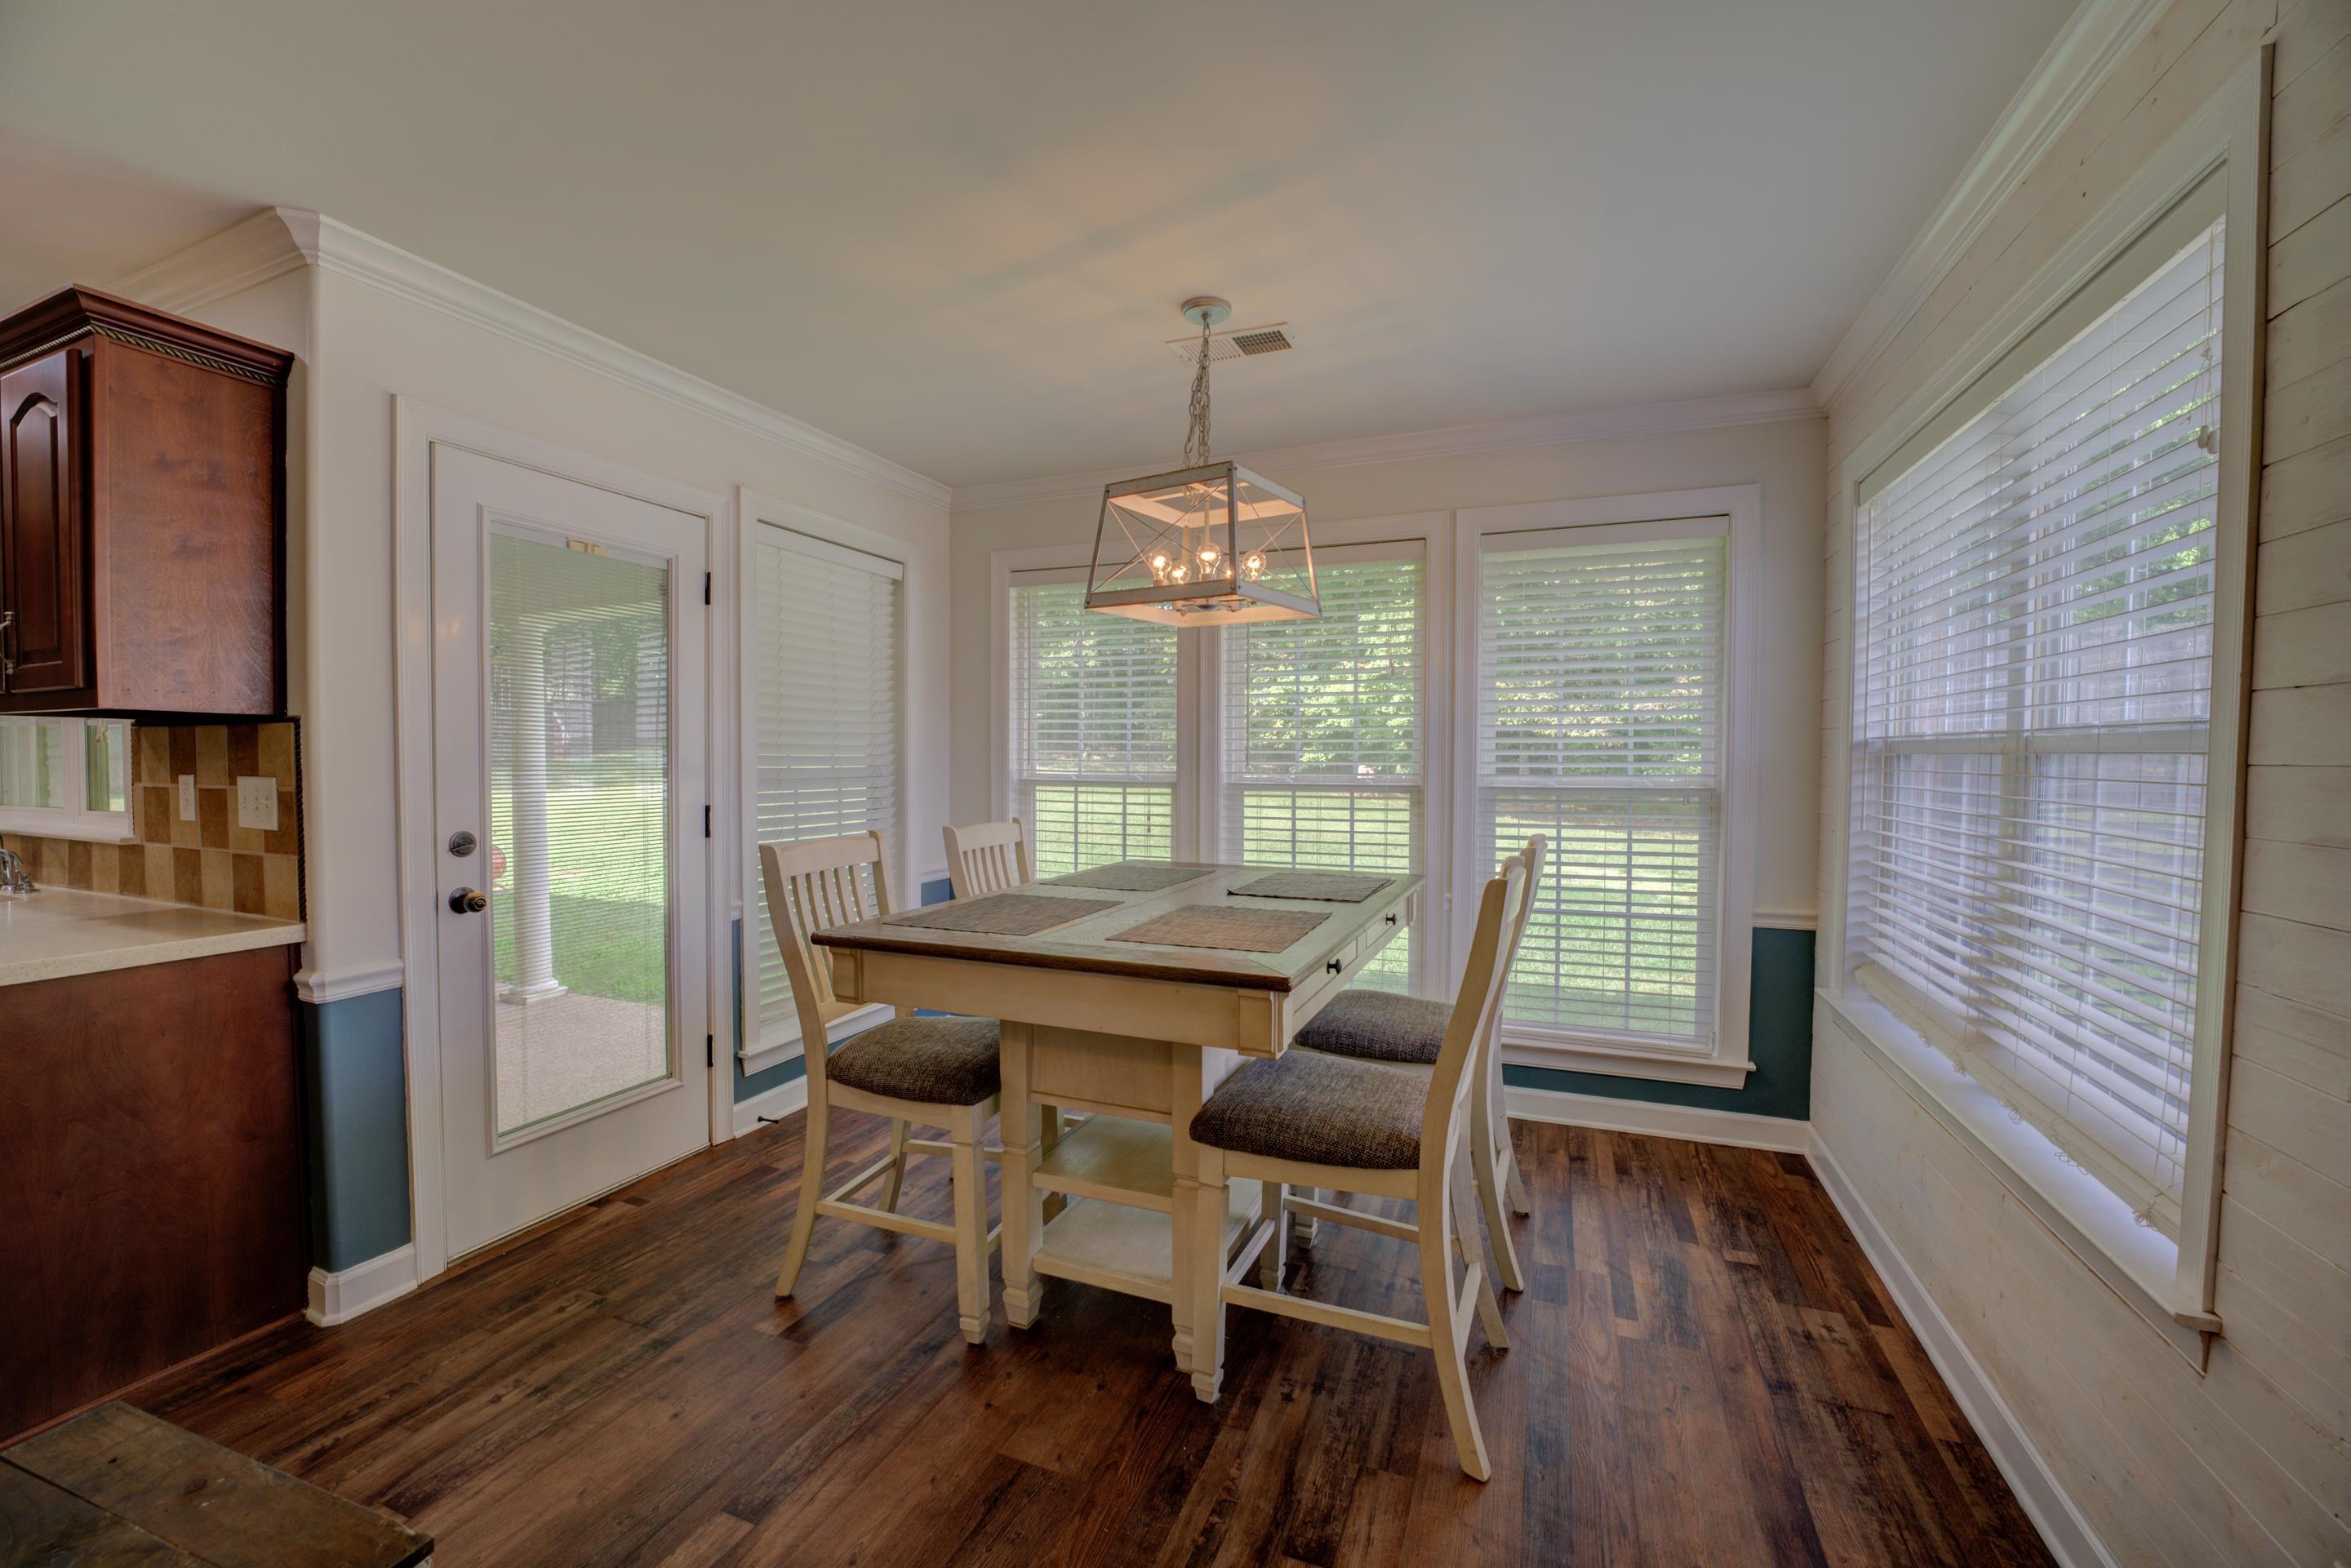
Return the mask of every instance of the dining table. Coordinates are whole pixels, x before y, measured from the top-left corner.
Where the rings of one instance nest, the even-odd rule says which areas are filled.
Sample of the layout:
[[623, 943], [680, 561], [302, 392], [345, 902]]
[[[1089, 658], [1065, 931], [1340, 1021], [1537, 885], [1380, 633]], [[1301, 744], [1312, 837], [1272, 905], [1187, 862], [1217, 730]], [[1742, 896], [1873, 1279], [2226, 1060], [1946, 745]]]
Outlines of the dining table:
[[[1280, 1057], [1301, 1029], [1420, 915], [1425, 881], [1419, 874], [1336, 872], [1303, 867], [1124, 860], [990, 893], [820, 930], [811, 939], [828, 955], [836, 998], [1000, 1020], [1001, 1260], [1006, 1318], [1017, 1329], [1034, 1325], [1043, 1306], [1043, 1276], [1098, 1286], [1168, 1305], [1177, 1368], [1193, 1373], [1195, 1306], [1180, 1284], [1196, 1279], [1202, 1249], [1217, 1248], [1219, 1264], [1279, 1231], [1284, 1216], [1254, 1182], [1231, 1182], [1222, 1235], [1196, 1234], [1199, 1160], [1188, 1126], [1205, 1099], [1245, 1061]], [[1064, 1113], [1084, 1116], [1062, 1130]]]

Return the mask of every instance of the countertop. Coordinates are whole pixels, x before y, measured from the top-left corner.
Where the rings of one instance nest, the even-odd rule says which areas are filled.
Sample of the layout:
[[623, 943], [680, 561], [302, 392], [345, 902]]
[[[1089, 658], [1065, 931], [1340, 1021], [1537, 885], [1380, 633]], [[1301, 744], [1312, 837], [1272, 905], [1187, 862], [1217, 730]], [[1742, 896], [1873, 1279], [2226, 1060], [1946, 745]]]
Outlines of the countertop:
[[305, 924], [107, 894], [47, 887], [27, 895], [0, 894], [0, 987], [302, 942], [307, 936]]

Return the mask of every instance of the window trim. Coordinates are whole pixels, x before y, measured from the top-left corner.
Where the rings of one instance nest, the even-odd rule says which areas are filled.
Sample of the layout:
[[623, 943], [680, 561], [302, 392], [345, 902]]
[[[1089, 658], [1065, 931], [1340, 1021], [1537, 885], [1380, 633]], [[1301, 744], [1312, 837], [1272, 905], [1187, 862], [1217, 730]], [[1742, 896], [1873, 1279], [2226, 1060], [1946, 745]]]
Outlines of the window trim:
[[[1761, 489], [1756, 484], [1462, 509], [1457, 516], [1454, 571], [1456, 642], [1451, 708], [1474, 716], [1478, 694], [1477, 626], [1479, 560], [1490, 539], [1592, 528], [1593, 540], [1641, 538], [1651, 524], [1721, 517], [1729, 551], [1725, 638], [1723, 816], [1719, 909], [1715, 1040], [1708, 1051], [1642, 1046], [1601, 1038], [1505, 1028], [1499, 1036], [1507, 1062], [1730, 1089], [1743, 1088], [1754, 1068], [1750, 1043], [1758, 780], [1757, 728], [1749, 711], [1761, 659]], [[1456, 791], [1452, 841], [1460, 846], [1477, 843], [1475, 786]], [[1454, 907], [1469, 908], [1479, 871], [1464, 855], [1451, 867]], [[1450, 771], [1462, 772], [1468, 753], [1458, 749]]]
[[[57, 840], [120, 844], [138, 842], [135, 726], [130, 721], [89, 716], [30, 713], [7, 716], [59, 723], [62, 727], [63, 793], [75, 805], [47, 807], [0, 805], [0, 831]], [[125, 809], [120, 812], [88, 810], [88, 725], [107, 722], [123, 723], [126, 779]]]
[[[1865, 1047], [1947, 1123], [1957, 1122], [1996, 1174], [2038, 1213], [2063, 1208], [2069, 1220], [2060, 1230], [2096, 1273], [2128, 1284], [2116, 1290], [2199, 1370], [2220, 1321], [2214, 1311], [2218, 1213], [2234, 982], [2251, 633], [2250, 570], [2257, 497], [2266, 273], [2267, 127], [2272, 47], [2265, 44], [2133, 174], [1954, 356], [1858, 444], [1833, 477], [1833, 617], [1844, 643], [1828, 709], [1844, 758], [1844, 798], [1830, 813], [1823, 856], [1836, 895], [1824, 899], [1819, 947], [1822, 998]], [[2221, 382], [2215, 511], [2211, 720], [2208, 752], [2204, 902], [2199, 919], [2199, 1005], [2179, 1236], [2168, 1270], [2124, 1199], [2097, 1184], [2105, 1203], [2049, 1175], [2044, 1162], [2006, 1152], [2007, 1137], [1977, 1097], [1956, 1092], [1917, 1052], [1935, 1051], [1919, 1030], [1851, 983], [1846, 955], [1852, 786], [1858, 758], [1852, 720], [1857, 595], [1851, 547], [1865, 485], [1920, 433], [1982, 386], [1988, 372], [2217, 171], [2225, 176]]]
[[[896, 570], [899, 583], [895, 680], [898, 693], [896, 819], [889, 827], [893, 892], [903, 904], [919, 900], [917, 862], [906, 830], [911, 818], [909, 757], [914, 736], [910, 702], [909, 635], [918, 569], [907, 542], [801, 506], [745, 489], [740, 492], [737, 575], [744, 607], [737, 622], [739, 684], [737, 808], [743, 895], [738, 913], [744, 930], [737, 1064], [743, 1078], [803, 1057], [806, 1048], [796, 1013], [770, 1028], [760, 1019], [757, 907], [760, 882], [758, 789], [758, 685], [754, 673], [758, 630], [758, 554], [761, 543], [777, 543], [821, 559], [859, 566], [869, 560]], [[834, 1044], [894, 1016], [887, 1004], [874, 1004], [845, 1015], [827, 1027], [828, 1042]]]

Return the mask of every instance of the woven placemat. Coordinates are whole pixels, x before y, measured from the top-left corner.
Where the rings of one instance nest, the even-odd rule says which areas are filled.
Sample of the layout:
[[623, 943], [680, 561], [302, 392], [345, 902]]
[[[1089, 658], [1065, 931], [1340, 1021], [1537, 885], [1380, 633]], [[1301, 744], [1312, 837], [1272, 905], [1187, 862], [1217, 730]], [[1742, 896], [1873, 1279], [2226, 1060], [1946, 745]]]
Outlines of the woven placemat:
[[1285, 949], [1314, 930], [1330, 916], [1310, 912], [1263, 909], [1216, 904], [1194, 904], [1176, 909], [1110, 936], [1109, 941], [1253, 952], [1274, 952]]
[[1353, 903], [1364, 901], [1391, 884], [1395, 878], [1385, 876], [1301, 871], [1270, 873], [1228, 891], [1231, 895], [1287, 898]]
[[1118, 907], [1117, 901], [1063, 898], [1015, 894], [1000, 894], [970, 900], [959, 900], [886, 916], [884, 925], [1006, 936], [1029, 936], [1100, 912]]
[[1126, 860], [1047, 880], [1047, 885], [1133, 892], [1156, 891], [1187, 883], [1210, 874], [1213, 868], [1179, 866], [1162, 862]]

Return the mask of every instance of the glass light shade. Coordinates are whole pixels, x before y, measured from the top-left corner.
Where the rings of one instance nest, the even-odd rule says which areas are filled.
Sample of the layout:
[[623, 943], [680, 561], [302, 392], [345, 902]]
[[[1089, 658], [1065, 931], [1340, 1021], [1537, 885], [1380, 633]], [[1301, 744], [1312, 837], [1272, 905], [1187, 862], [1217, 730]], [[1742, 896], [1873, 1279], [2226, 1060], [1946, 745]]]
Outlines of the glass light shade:
[[1113, 484], [1105, 487], [1086, 602], [1089, 609], [1167, 625], [1223, 625], [1317, 617], [1319, 610], [1305, 503], [1301, 497], [1234, 463], [1219, 462]]

